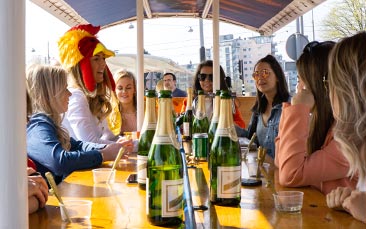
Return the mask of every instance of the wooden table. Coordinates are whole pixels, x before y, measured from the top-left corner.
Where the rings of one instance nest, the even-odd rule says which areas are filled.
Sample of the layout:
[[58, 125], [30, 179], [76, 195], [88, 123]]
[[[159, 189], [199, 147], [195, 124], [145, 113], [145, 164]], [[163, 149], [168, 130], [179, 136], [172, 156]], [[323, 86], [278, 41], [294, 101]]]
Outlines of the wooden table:
[[[209, 174], [206, 163], [201, 163], [195, 168], [188, 169], [193, 201], [193, 205], [205, 205], [209, 209], [205, 211], [195, 211], [195, 218], [198, 228], [326, 228], [365, 228], [365, 225], [346, 213], [332, 210], [326, 206], [325, 197], [315, 189], [309, 188], [286, 189], [277, 184], [278, 178], [277, 171], [271, 164], [270, 175], [275, 177], [276, 190], [300, 190], [304, 192], [304, 201], [301, 213], [292, 214], [275, 211], [271, 189], [266, 187], [264, 181], [261, 187], [241, 187], [241, 202], [239, 207], [228, 207], [209, 205]], [[137, 184], [127, 184], [126, 179], [129, 174], [136, 171], [136, 157], [132, 156], [127, 162], [120, 162], [117, 169], [116, 181], [113, 185], [100, 184], [94, 185], [91, 170], [79, 171], [74, 172], [63, 181], [58, 187], [64, 200], [73, 199], [86, 199], [93, 200], [91, 220], [68, 225], [61, 221], [59, 206], [55, 197], [50, 196], [46, 207], [29, 216], [29, 226], [36, 229], [45, 228], [161, 228], [152, 226], [146, 219], [146, 210], [145, 191], [139, 190]], [[111, 167], [112, 163], [105, 163], [102, 167]]]

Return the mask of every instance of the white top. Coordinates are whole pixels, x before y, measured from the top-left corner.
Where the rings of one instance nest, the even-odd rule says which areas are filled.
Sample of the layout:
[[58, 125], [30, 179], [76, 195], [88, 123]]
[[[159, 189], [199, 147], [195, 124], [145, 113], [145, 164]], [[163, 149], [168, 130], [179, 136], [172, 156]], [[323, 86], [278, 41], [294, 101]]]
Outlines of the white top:
[[65, 114], [62, 124], [69, 132], [70, 136], [77, 140], [85, 141], [89, 142], [102, 143], [107, 144], [115, 142], [116, 137], [110, 130], [107, 123], [106, 119], [100, 121], [94, 116], [92, 114], [89, 108], [89, 105], [86, 97], [80, 89], [72, 88], [68, 88], [72, 94], [69, 99], [68, 110]]

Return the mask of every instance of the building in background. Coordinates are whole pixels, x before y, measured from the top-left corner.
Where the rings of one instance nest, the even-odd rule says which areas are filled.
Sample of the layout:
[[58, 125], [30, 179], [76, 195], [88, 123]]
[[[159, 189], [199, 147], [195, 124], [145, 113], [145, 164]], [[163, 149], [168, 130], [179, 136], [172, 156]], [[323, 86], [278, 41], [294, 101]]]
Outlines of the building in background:
[[[260, 36], [245, 38], [234, 38], [232, 34], [220, 36], [220, 63], [224, 70], [227, 76], [231, 76], [233, 89], [239, 95], [251, 96], [256, 95], [256, 90], [255, 83], [252, 77], [254, 66], [258, 60], [269, 54], [274, 55], [284, 69], [290, 92], [295, 92], [297, 80], [296, 66], [294, 62], [287, 62], [283, 60], [281, 55], [276, 55], [277, 49], [277, 43], [273, 42], [273, 36]], [[207, 55], [206, 59], [212, 59], [212, 48], [207, 50]]]

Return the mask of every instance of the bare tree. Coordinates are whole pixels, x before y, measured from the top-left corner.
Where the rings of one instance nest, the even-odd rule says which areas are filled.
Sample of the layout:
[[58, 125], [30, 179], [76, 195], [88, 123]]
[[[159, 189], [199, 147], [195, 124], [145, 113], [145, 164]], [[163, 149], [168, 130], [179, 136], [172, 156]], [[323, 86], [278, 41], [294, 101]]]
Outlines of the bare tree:
[[335, 39], [344, 37], [352, 35], [358, 32], [358, 31], [362, 31], [366, 30], [366, 0], [342, 0], [333, 7], [328, 15], [324, 20], [323, 23], [326, 30], [323, 35], [325, 39]]

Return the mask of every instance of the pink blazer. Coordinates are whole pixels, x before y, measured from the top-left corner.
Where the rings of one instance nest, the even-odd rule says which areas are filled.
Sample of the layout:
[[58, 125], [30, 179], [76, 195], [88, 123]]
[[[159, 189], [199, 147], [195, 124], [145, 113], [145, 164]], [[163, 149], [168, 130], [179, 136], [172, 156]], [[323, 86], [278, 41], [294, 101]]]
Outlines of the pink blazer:
[[288, 103], [283, 104], [281, 119], [279, 126], [279, 134], [275, 141], [276, 147], [275, 164], [279, 169], [279, 181], [281, 185], [289, 187], [312, 186], [320, 190], [323, 194], [327, 194], [333, 189], [339, 186], [355, 188], [357, 183], [357, 179], [352, 179], [347, 176], [349, 165], [346, 159], [339, 149], [337, 143], [334, 139], [332, 129], [329, 130], [324, 143], [320, 150], [315, 151], [311, 155], [307, 155], [307, 147], [306, 143], [309, 133], [310, 112], [308, 107], [302, 104], [292, 105]]

